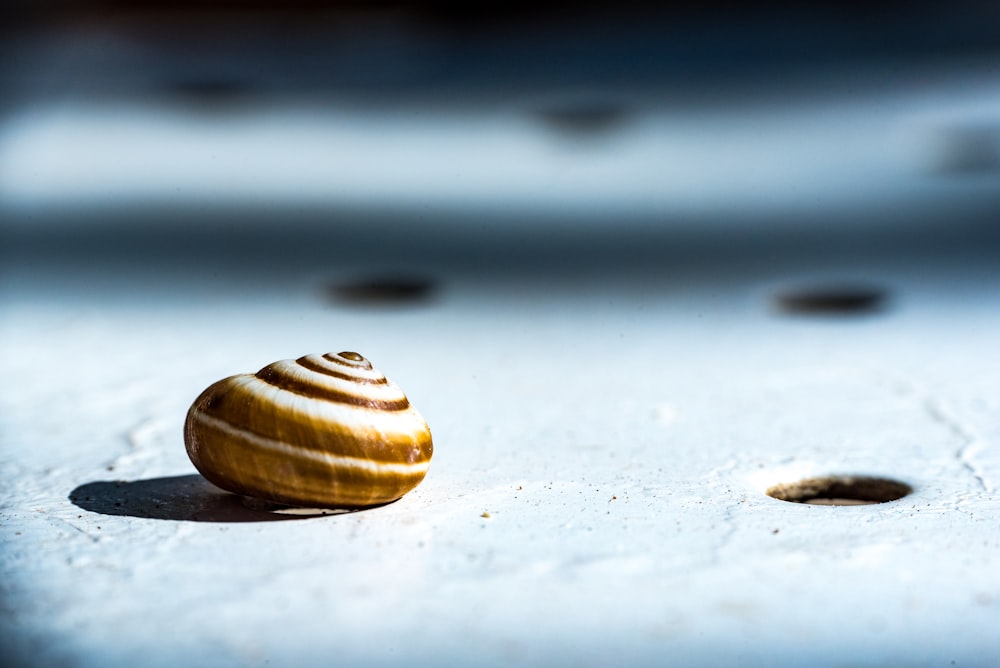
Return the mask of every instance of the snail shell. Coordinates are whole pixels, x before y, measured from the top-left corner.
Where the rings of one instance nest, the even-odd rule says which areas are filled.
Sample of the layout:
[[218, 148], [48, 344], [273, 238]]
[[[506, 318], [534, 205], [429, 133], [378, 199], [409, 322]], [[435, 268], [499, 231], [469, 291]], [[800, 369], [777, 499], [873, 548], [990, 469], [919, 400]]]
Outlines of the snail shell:
[[313, 355], [272, 363], [255, 374], [234, 375], [210, 386], [195, 401], [187, 414], [184, 435], [188, 456], [202, 475], [219, 487], [237, 493], [285, 504], [313, 507], [358, 507], [376, 505], [396, 500], [420, 484], [429, 467], [433, 449], [429, 427], [396, 384], [389, 381], [362, 356], [352, 351], [337, 354]]

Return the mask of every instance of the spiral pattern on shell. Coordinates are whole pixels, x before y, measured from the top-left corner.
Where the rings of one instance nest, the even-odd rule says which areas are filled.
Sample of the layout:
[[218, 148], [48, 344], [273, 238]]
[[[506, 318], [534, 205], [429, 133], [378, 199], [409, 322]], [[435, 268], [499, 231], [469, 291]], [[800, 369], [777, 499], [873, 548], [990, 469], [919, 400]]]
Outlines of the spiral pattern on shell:
[[434, 451], [429, 427], [400, 389], [357, 353], [344, 352], [337, 354], [309, 355], [268, 365], [255, 374], [235, 375], [213, 384], [198, 397], [188, 412], [184, 432], [187, 454], [204, 477], [221, 488], [244, 495], [297, 506], [349, 508], [376, 505], [396, 500], [422, 482]]

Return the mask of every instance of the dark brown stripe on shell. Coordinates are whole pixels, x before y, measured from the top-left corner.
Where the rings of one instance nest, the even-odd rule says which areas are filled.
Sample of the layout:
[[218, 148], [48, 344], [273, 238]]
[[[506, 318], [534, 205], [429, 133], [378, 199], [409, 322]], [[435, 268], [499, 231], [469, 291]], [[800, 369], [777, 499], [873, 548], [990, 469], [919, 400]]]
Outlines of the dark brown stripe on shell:
[[405, 410], [410, 406], [409, 401], [404, 397], [399, 400], [388, 401], [371, 399], [309, 384], [281, 373], [269, 365], [257, 373], [256, 377], [273, 386], [307, 397], [326, 400], [332, 402], [360, 406], [387, 411]]
[[296, 360], [299, 365], [311, 371], [340, 379], [363, 384], [382, 385], [386, 385], [388, 381], [385, 377], [375, 378], [374, 379], [355, 376], [324, 367], [308, 359], [308, 357], [303, 357]]

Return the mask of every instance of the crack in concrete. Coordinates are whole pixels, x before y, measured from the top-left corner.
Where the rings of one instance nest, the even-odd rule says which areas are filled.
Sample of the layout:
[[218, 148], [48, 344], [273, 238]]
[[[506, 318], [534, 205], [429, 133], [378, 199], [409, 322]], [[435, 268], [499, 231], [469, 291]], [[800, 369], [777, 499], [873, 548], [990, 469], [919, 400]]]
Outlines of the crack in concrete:
[[714, 565], [722, 564], [724, 553], [731, 547], [735, 540], [740, 528], [736, 520], [736, 507], [740, 504], [729, 504], [726, 508], [721, 518], [724, 530], [720, 535], [717, 541], [712, 548], [712, 553], [709, 562]]
[[982, 448], [982, 439], [971, 429], [965, 426], [958, 417], [945, 408], [944, 404], [914, 380], [897, 374], [873, 369], [872, 371], [877, 381], [888, 382], [898, 395], [913, 398], [920, 402], [921, 409], [931, 420], [942, 426], [961, 442], [953, 455], [965, 471], [969, 473], [982, 491], [993, 492], [993, 485], [987, 479], [983, 470], [977, 463], [974, 457]]
[[732, 546], [741, 528], [737, 517], [738, 509], [747, 502], [746, 495], [740, 494], [733, 498], [732, 491], [735, 487], [734, 473], [741, 467], [734, 459], [727, 464], [711, 471], [706, 479], [714, 481], [713, 488], [725, 489], [730, 501], [725, 504], [719, 517], [722, 526], [717, 539], [712, 546], [708, 561], [711, 565], [718, 565], [723, 563], [724, 553]]
[[100, 542], [100, 536], [92, 534], [83, 528], [70, 521], [55, 515], [53, 515], [48, 518], [54, 522], [64, 525], [82, 534], [95, 543]]
[[960, 446], [956, 451], [954, 455], [964, 469], [970, 473], [983, 491], [992, 492], [991, 485], [987, 483], [983, 472], [974, 459], [974, 455], [979, 449], [980, 441], [972, 431], [964, 426], [956, 416], [952, 415], [938, 401], [929, 397], [924, 399], [924, 409], [928, 416], [937, 423], [943, 426], [962, 442]]
[[128, 467], [134, 467], [136, 471], [143, 470], [143, 465], [162, 455], [162, 449], [158, 448], [157, 440], [165, 431], [166, 421], [156, 416], [143, 418], [124, 431], [122, 437], [128, 447], [127, 451], [116, 455], [105, 464], [108, 470], [118, 470]]

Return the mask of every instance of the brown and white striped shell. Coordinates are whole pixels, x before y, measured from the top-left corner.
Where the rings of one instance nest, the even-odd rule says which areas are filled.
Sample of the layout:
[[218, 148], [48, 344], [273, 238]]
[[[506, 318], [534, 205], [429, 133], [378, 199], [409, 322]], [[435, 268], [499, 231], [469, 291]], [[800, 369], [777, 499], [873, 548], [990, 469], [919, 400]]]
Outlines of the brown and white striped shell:
[[430, 428], [396, 384], [389, 381], [362, 356], [352, 351], [337, 354], [313, 355], [272, 363], [257, 373], [232, 376], [213, 384], [198, 397], [187, 414], [184, 435], [188, 455], [202, 476], [223, 489], [253, 497], [297, 506], [346, 508], [376, 505], [396, 500], [417, 486], [427, 473], [433, 450]]

